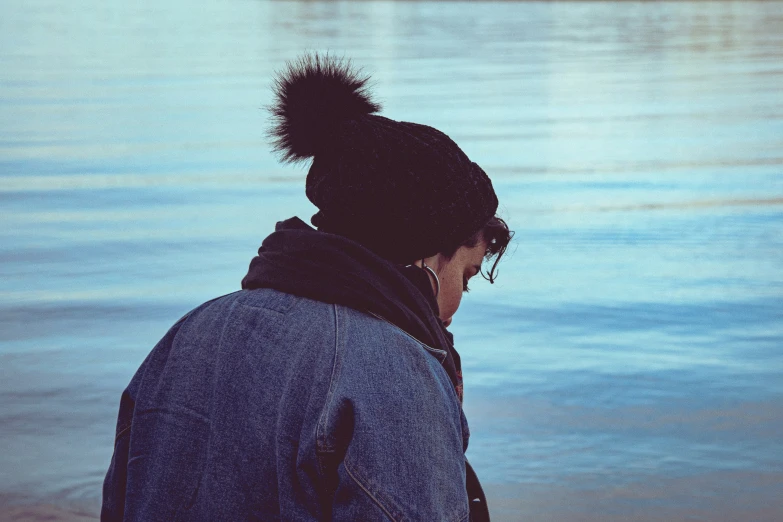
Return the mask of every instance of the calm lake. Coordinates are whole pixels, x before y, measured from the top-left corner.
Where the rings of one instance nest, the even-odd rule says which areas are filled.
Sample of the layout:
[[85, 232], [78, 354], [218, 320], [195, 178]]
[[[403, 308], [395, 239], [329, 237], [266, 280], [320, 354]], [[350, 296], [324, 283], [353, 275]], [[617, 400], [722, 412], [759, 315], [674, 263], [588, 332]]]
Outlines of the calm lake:
[[236, 290], [259, 244], [279, 219], [315, 213], [304, 194], [305, 167], [279, 165], [265, 139], [272, 73], [307, 49], [346, 55], [372, 75], [385, 117], [431, 125], [447, 133], [491, 176], [516, 239], [495, 285], [475, 282], [452, 326], [465, 369], [465, 409], [473, 431], [468, 455], [484, 483], [495, 520], [783, 520], [783, 2], [449, 2], [208, 0], [203, 2], [5, 1], [0, 6], [0, 520], [95, 517], [112, 447], [119, 395], [152, 346], [181, 315], [207, 299]]

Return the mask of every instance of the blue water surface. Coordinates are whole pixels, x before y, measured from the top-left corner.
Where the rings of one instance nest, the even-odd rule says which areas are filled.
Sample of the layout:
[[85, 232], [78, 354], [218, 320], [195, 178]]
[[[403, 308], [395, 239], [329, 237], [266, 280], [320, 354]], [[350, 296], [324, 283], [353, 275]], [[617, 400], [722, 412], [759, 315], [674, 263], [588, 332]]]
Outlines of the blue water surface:
[[181, 315], [207, 299], [235, 290], [259, 244], [278, 220], [297, 215], [307, 219], [315, 210], [303, 195], [306, 166], [282, 166], [271, 153], [266, 137], [272, 73], [307, 49], [350, 57], [374, 77], [374, 89], [387, 117], [432, 125], [450, 135], [491, 176], [516, 239], [496, 284], [474, 282], [452, 326], [464, 364], [466, 409], [473, 433], [468, 454], [484, 483], [496, 520], [783, 520], [783, 129], [783, 2], [449, 2], [333, 1], [80, 2], [11, 0], [0, 4], [0, 448], [0, 515], [27, 504], [29, 519], [46, 519], [41, 503], [87, 519], [97, 514], [102, 479], [110, 457], [119, 395], [151, 347]]

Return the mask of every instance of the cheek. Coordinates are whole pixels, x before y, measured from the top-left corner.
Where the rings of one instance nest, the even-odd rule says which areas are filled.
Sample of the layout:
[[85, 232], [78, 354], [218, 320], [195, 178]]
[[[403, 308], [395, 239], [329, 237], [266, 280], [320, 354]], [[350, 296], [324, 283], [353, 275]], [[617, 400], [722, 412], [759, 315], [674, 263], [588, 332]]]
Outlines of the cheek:
[[450, 275], [452, 276], [442, 282], [441, 290], [438, 301], [440, 312], [440, 318], [445, 321], [452, 317], [457, 310], [461, 301], [463, 293], [463, 283], [461, 275]]

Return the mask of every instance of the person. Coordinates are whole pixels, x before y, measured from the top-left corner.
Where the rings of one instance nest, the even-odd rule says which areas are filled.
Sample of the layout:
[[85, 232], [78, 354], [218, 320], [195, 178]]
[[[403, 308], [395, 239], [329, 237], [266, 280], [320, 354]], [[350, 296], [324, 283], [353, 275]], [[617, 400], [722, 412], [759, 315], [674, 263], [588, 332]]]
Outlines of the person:
[[319, 210], [308, 225], [296, 217], [279, 222], [251, 262], [241, 290], [202, 304], [179, 320], [151, 351], [121, 396], [113, 456], [103, 486], [101, 520], [487, 520], [489, 515], [479, 481], [464, 456], [470, 435], [462, 406], [463, 389], [460, 360], [448, 328], [470, 280], [479, 273], [491, 281], [512, 235], [504, 221], [496, 216], [498, 201], [489, 178], [449, 137], [432, 127], [385, 118], [367, 90], [368, 77], [344, 60], [311, 53], [289, 64], [276, 78], [272, 136], [275, 148], [287, 163], [313, 159], [306, 180], [306, 194]]

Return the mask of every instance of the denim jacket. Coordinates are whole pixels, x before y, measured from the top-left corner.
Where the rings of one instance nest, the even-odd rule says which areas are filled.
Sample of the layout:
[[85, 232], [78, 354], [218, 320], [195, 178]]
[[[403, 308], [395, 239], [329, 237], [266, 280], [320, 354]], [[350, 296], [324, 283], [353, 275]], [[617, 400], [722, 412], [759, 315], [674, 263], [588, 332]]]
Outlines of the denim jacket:
[[395, 520], [459, 521], [469, 519], [464, 453], [470, 433], [453, 385], [440, 363], [446, 353], [424, 345], [385, 320], [341, 305], [329, 304], [269, 289], [243, 290], [206, 303], [178, 321], [149, 354], [122, 395], [113, 458], [104, 483], [102, 520]]

